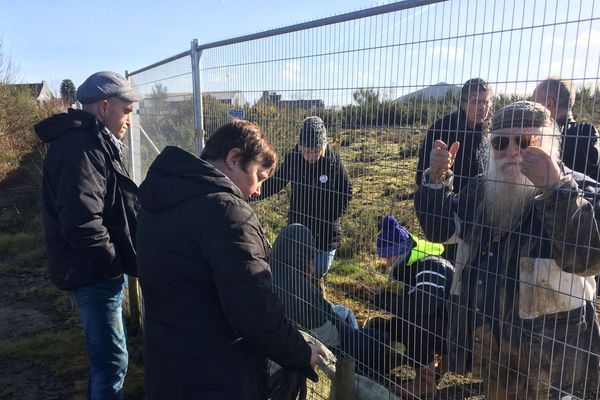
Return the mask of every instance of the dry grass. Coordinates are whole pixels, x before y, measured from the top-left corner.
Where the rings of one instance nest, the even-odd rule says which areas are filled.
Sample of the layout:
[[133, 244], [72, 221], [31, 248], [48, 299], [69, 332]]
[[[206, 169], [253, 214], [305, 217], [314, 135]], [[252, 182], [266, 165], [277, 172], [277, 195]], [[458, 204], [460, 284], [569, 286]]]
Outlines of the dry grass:
[[37, 104], [28, 91], [16, 89], [9, 85], [0, 84], [0, 187], [10, 187], [28, 182], [40, 176], [41, 159], [43, 158], [43, 151], [33, 129], [34, 124], [52, 114], [62, 111], [64, 107], [61, 102], [49, 103], [43, 105]]

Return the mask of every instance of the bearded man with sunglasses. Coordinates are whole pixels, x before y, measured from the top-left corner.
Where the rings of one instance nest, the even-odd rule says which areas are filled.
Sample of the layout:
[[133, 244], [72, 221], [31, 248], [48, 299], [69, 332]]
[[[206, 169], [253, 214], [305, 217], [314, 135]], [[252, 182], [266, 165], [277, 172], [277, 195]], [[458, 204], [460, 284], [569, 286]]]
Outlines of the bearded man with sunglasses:
[[600, 270], [600, 235], [597, 218], [599, 212], [597, 183], [584, 175], [566, 168], [557, 160], [560, 149], [560, 132], [548, 109], [537, 103], [521, 101], [502, 108], [492, 116], [492, 130], [482, 143], [480, 159], [484, 160], [484, 171], [458, 193], [454, 193], [452, 167], [460, 143], [448, 147], [443, 141], [436, 141], [430, 153], [430, 166], [414, 200], [419, 219], [429, 241], [442, 242], [456, 234], [458, 241], [454, 279], [451, 289], [449, 344], [450, 369], [460, 373], [470, 371], [484, 381], [489, 399], [542, 398], [559, 398], [573, 393], [573, 389], [586, 381], [586, 389], [596, 390], [600, 348], [600, 330], [593, 304], [596, 287], [594, 277]]

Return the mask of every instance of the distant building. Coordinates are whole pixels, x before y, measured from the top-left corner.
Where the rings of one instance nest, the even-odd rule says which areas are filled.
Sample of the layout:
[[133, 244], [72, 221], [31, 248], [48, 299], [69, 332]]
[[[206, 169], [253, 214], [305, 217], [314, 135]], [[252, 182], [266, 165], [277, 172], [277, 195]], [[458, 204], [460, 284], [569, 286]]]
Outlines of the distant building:
[[[183, 102], [190, 102], [193, 98], [193, 94], [189, 92], [166, 93], [164, 95], [156, 97], [146, 96], [142, 102], [140, 102], [140, 110], [154, 110], [151, 112], [157, 112], [156, 110], [158, 109], [165, 113], [175, 109]], [[241, 91], [226, 91], [224, 92], [202, 92], [203, 98], [212, 97], [221, 103], [233, 106], [234, 107], [243, 107], [246, 103], [245, 97]]]
[[278, 104], [281, 100], [281, 95], [273, 91], [263, 91], [262, 97], [258, 100], [258, 104], [259, 103], [270, 105], [274, 105]]
[[187, 92], [183, 92], [181, 93], [166, 93], [153, 97], [150, 95], [145, 95], [143, 99], [139, 103], [139, 109], [141, 114], [151, 113], [152, 114], [165, 114], [177, 109], [178, 105], [187, 101], [191, 101], [193, 97], [191, 93]]
[[295, 109], [300, 109], [309, 111], [316, 110], [324, 108], [324, 101], [319, 99], [314, 100], [306, 99], [300, 100], [283, 100], [278, 103], [278, 106], [282, 108]]
[[451, 94], [453, 98], [460, 92], [461, 86], [449, 84], [450, 83], [441, 82], [434, 85], [430, 86], [424, 88], [410, 93], [400, 97], [395, 100], [401, 102], [406, 101], [412, 99], [429, 101], [427, 100], [438, 100], [442, 99]]
[[263, 91], [263, 95], [258, 101], [258, 103], [275, 106], [279, 108], [286, 108], [290, 109], [312, 111], [325, 108], [324, 101], [320, 99], [310, 99], [288, 100], [281, 100], [281, 95], [273, 91]]
[[206, 96], [210, 96], [216, 98], [219, 102], [237, 107], [242, 107], [247, 103], [243, 94], [241, 91], [225, 91], [221, 92], [204, 92], [203, 95]]
[[30, 93], [33, 99], [34, 99], [39, 103], [45, 103], [56, 99], [50, 90], [46, 81], [43, 81], [40, 83], [11, 84], [8, 85], [8, 86], [16, 89], [26, 91]]

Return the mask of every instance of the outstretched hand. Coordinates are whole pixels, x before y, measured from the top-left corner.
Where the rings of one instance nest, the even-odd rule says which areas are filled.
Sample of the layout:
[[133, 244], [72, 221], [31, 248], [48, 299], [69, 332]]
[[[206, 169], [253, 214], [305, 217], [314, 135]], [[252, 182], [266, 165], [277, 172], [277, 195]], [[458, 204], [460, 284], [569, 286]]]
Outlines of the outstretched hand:
[[450, 172], [455, 161], [456, 155], [460, 147], [460, 143], [456, 141], [448, 148], [447, 144], [441, 140], [435, 140], [430, 154], [429, 175], [429, 181], [432, 183], [440, 183], [443, 179], [444, 176], [449, 170]]
[[319, 356], [326, 356], [324, 350], [319, 347], [318, 346], [311, 343], [309, 343], [309, 345], [311, 349], [311, 354], [310, 367], [314, 369], [316, 366], [319, 359]]

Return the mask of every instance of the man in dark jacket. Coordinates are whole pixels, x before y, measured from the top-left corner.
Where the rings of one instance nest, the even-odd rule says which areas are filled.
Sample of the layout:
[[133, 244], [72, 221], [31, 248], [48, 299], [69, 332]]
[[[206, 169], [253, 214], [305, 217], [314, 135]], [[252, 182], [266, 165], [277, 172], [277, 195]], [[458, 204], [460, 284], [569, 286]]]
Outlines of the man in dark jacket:
[[318, 251], [315, 258], [316, 277], [321, 278], [330, 267], [341, 240], [341, 217], [347, 208], [352, 195], [351, 182], [347, 171], [339, 155], [327, 143], [326, 129], [321, 118], [314, 116], [304, 119], [300, 129], [298, 144], [288, 153], [274, 175], [265, 182], [262, 193], [253, 200], [258, 200], [266, 198], [278, 193], [291, 182], [291, 198], [288, 213], [288, 224], [298, 223], [307, 227], [315, 238]]
[[561, 160], [568, 168], [587, 175], [596, 181], [599, 177], [600, 149], [597, 130], [593, 125], [585, 123], [579, 123], [574, 119], [572, 111], [575, 101], [575, 95], [573, 87], [570, 81], [558, 78], [548, 78], [538, 84], [532, 95], [532, 100], [541, 104], [550, 110], [552, 116], [560, 127], [562, 135]]
[[283, 305], [272, 287], [272, 278], [267, 259], [269, 249], [260, 224], [246, 200], [249, 196], [260, 193], [260, 187], [277, 161], [273, 147], [257, 125], [246, 121], [236, 120], [219, 128], [207, 142], [200, 159], [176, 147], [168, 147], [156, 158], [140, 188], [141, 211], [137, 238], [140, 281], [144, 296], [145, 312], [145, 357], [146, 393], [149, 400], [158, 399], [266, 400], [267, 357], [290, 370], [305, 370], [316, 363], [318, 351], [307, 343], [286, 316]]
[[450, 145], [455, 142], [460, 142], [460, 147], [457, 154], [453, 172], [454, 176], [454, 188], [459, 191], [469, 180], [481, 171], [477, 159], [477, 154], [480, 144], [485, 121], [491, 106], [492, 91], [489, 85], [484, 79], [474, 78], [465, 82], [461, 89], [458, 104], [458, 110], [441, 118], [430, 127], [419, 150], [416, 178], [416, 184], [420, 186], [423, 172], [429, 167], [429, 154], [436, 140], [441, 140]]
[[548, 110], [537, 102], [521, 101], [502, 108], [492, 116], [492, 130], [489, 136], [489, 159], [484, 173], [474, 179], [457, 194], [451, 191], [451, 169], [458, 145], [449, 146], [438, 140], [430, 153], [430, 167], [414, 199], [417, 214], [428, 239], [441, 242], [456, 234], [458, 241], [454, 276], [451, 289], [449, 343], [450, 370], [461, 373], [472, 370], [474, 376], [484, 379], [489, 399], [540, 398], [561, 398], [572, 394], [576, 387], [586, 382], [586, 388], [596, 389], [600, 350], [600, 329], [594, 307], [596, 284], [594, 277], [600, 270], [600, 233], [598, 227], [598, 187], [596, 182], [577, 172], [561, 168], [559, 160], [559, 131]]
[[77, 100], [83, 104], [83, 110], [68, 109], [68, 113], [55, 115], [39, 123], [35, 128], [40, 139], [49, 145], [43, 168], [43, 211], [48, 262], [51, 280], [61, 289], [70, 290], [75, 299], [83, 326], [90, 363], [88, 399], [117, 399], [122, 397], [122, 388], [127, 369], [128, 356], [121, 312], [124, 293], [125, 274], [136, 275], [136, 253], [132, 239], [135, 235], [138, 206], [136, 185], [129, 177], [122, 162], [120, 141], [125, 135], [129, 126], [132, 103], [142, 99], [125, 78], [113, 72], [100, 72], [90, 76], [77, 90]]

